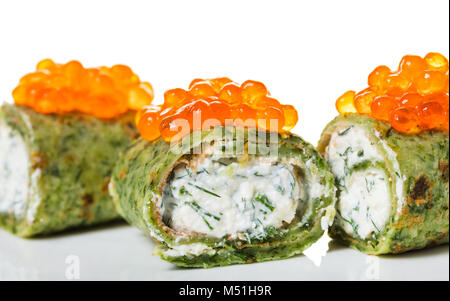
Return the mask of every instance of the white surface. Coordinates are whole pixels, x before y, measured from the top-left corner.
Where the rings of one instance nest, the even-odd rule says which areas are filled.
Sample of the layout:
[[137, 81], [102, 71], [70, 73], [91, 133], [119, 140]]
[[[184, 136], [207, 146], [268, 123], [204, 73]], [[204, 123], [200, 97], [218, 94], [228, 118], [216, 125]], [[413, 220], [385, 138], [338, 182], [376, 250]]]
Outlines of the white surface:
[[153, 242], [132, 227], [124, 224], [117, 224], [106, 227], [69, 233], [48, 238], [25, 240], [0, 230], [0, 280], [10, 279], [21, 280], [29, 279], [50, 280], [67, 280], [66, 275], [70, 277], [74, 262], [79, 261], [79, 280], [86, 280], [445, 280], [449, 281], [449, 266], [448, 245], [396, 256], [375, 257], [366, 255], [333, 243], [327, 256], [323, 258], [321, 266], [317, 267], [304, 256], [297, 256], [286, 260], [206, 269], [183, 269], [161, 260], [158, 256], [152, 256]]
[[[77, 58], [87, 67], [120, 63], [129, 64], [141, 78], [152, 82], [156, 93], [156, 103], [161, 103], [164, 90], [176, 87], [186, 88], [192, 78], [226, 76], [241, 82], [247, 79], [262, 80], [274, 96], [282, 102], [295, 105], [299, 112], [299, 122], [295, 131], [314, 144], [328, 121], [336, 115], [334, 100], [347, 90], [365, 89], [368, 73], [382, 63], [394, 68], [406, 53], [424, 55], [431, 50], [449, 56], [449, 2], [445, 0], [321, 1], [207, 1], [54, 1], [0, 1], [0, 100], [11, 101], [11, 92], [22, 75], [33, 70], [38, 60], [49, 57], [60, 63]], [[66, 259], [70, 262], [76, 257], [66, 257], [72, 254], [80, 257], [80, 279], [155, 279], [162, 280], [225, 279], [229, 280], [310, 279], [364, 279], [373, 274], [377, 259], [349, 249], [332, 247], [319, 269], [303, 256], [276, 262], [202, 270], [180, 270], [152, 255], [152, 243], [135, 229], [124, 225], [36, 240], [22, 240], [0, 230], [0, 279], [65, 279]], [[379, 279], [449, 279], [448, 245], [439, 248], [379, 259]]]

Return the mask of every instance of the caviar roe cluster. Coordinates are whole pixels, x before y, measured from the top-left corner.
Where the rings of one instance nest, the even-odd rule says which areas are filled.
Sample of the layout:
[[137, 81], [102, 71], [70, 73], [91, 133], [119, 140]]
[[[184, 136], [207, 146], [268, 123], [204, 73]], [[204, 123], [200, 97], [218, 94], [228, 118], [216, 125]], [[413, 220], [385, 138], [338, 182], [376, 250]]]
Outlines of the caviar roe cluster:
[[[295, 126], [298, 120], [297, 112], [293, 106], [280, 104], [277, 100], [271, 97], [265, 85], [260, 82], [249, 80], [239, 85], [227, 78], [216, 78], [207, 80], [196, 79], [191, 82], [187, 91], [179, 88], [166, 91], [164, 95], [164, 104], [157, 106], [153, 105], [146, 107], [136, 115], [136, 122], [142, 137], [147, 140], [152, 141], [161, 136], [166, 141], [176, 140], [194, 130], [209, 128], [220, 125], [228, 125], [231, 120], [233, 126], [256, 127], [269, 131], [287, 132]], [[180, 126], [179, 120], [184, 120], [189, 126]], [[195, 117], [200, 112], [201, 122], [196, 122]], [[277, 128], [272, 128], [275, 123]]]
[[402, 58], [397, 71], [392, 71], [386, 66], [380, 66], [374, 69], [368, 78], [369, 87], [357, 93], [350, 91], [343, 94], [336, 102], [336, 107], [339, 113], [355, 113], [366, 114], [380, 120], [389, 122], [396, 130], [405, 133], [417, 133], [423, 130], [438, 130], [449, 131], [449, 62], [443, 55], [436, 53], [429, 53], [424, 57], [407, 55]]
[[48, 58], [37, 63], [36, 71], [23, 76], [12, 94], [16, 104], [30, 107], [41, 114], [49, 114], [53, 113], [60, 114], [76, 111], [105, 119], [114, 118], [130, 110], [139, 110], [153, 101], [153, 87], [147, 82], [141, 82], [138, 76], [126, 65], [116, 65], [112, 67], [85, 68], [77, 61], [71, 61], [65, 64], [57, 64]]

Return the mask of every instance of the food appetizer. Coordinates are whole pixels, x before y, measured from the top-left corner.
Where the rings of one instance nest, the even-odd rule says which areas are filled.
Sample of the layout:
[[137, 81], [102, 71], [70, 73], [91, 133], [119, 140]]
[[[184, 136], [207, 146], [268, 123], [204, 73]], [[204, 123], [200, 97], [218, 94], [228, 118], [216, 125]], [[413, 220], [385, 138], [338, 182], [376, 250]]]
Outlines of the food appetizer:
[[119, 217], [115, 210], [107, 189], [112, 168], [118, 157], [119, 152], [125, 149], [138, 134], [134, 121], [133, 112], [152, 102], [153, 94], [150, 84], [140, 81], [128, 66], [118, 65], [109, 68], [105, 67], [85, 69], [78, 61], [72, 61], [62, 65], [47, 59], [38, 63], [36, 72], [25, 75], [13, 92], [14, 104], [4, 104], [0, 109], [0, 225], [18, 235], [24, 237], [55, 232], [70, 228], [92, 225], [112, 220]]
[[331, 231], [334, 237], [365, 253], [374, 254], [400, 253], [410, 250], [424, 248], [449, 242], [449, 67], [448, 60], [440, 54], [430, 53], [423, 57], [407, 55], [400, 62], [399, 70], [391, 71], [387, 66], [379, 66], [370, 74], [368, 80], [369, 88], [356, 94], [352, 91], [347, 92], [335, 102], [340, 115], [328, 124], [322, 134], [318, 149], [324, 155], [335, 177], [337, 188], [336, 219]]
[[226, 77], [207, 80], [193, 80], [188, 90], [176, 89], [166, 91], [163, 105], [145, 107], [135, 118], [142, 137], [133, 143], [121, 157], [114, 169], [110, 186], [110, 190], [119, 213], [130, 223], [139, 228], [157, 242], [156, 252], [165, 260], [180, 266], [191, 267], [207, 267], [281, 259], [301, 253], [321, 237], [334, 217], [335, 188], [332, 175], [325, 161], [313, 147], [299, 137], [289, 132], [297, 122], [297, 111], [291, 106], [281, 104], [269, 94], [263, 83], [248, 80], [240, 86]]

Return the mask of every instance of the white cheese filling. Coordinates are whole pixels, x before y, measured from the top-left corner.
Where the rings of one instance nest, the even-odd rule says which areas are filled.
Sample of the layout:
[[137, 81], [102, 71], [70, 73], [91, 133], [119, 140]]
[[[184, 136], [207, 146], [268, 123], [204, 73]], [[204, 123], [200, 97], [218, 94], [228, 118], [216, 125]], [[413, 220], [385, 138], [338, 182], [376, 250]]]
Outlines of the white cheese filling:
[[352, 126], [339, 132], [334, 132], [326, 149], [326, 159], [329, 163], [333, 173], [337, 178], [341, 178], [345, 177], [348, 169], [349, 168], [363, 161], [368, 160], [374, 162], [379, 161], [383, 161], [384, 159], [382, 155], [377, 149], [367, 136], [366, 132], [364, 130], [357, 127]]
[[26, 144], [20, 136], [3, 123], [0, 123], [0, 213], [12, 214], [19, 218], [25, 214], [27, 197], [29, 192], [29, 158]]
[[343, 189], [340, 194], [340, 199], [337, 208], [341, 216], [339, 223], [348, 234], [356, 235], [362, 238], [368, 238], [375, 234], [379, 233], [384, 227], [389, 217], [390, 211], [390, 197], [389, 184], [383, 171], [374, 169], [376, 170], [357, 171], [351, 174], [346, 181], [347, 189]]
[[255, 159], [244, 163], [232, 161], [225, 163], [212, 155], [190, 164], [196, 166], [194, 170], [182, 163], [173, 171], [173, 176], [165, 186], [163, 196], [161, 213], [165, 222], [176, 231], [202, 233], [212, 237], [220, 238], [226, 235], [255, 238], [262, 237], [268, 227], [280, 228], [284, 223], [290, 223], [301, 209], [300, 198], [300, 187], [295, 175], [293, 166], [262, 159]]
[[[384, 229], [390, 215], [391, 207], [391, 200], [393, 195], [390, 189], [392, 181], [386, 173], [381, 169], [370, 167], [365, 170], [351, 171], [352, 167], [364, 161], [372, 163], [383, 162], [384, 158], [383, 154], [374, 142], [370, 140], [365, 130], [354, 126], [350, 126], [332, 134], [329, 144], [326, 149], [325, 157], [329, 164], [334, 175], [339, 185], [340, 192], [339, 199], [337, 203], [338, 221], [346, 233], [355, 237], [366, 239], [371, 237]], [[396, 163], [396, 158], [388, 158]], [[396, 191], [397, 194], [402, 193], [400, 188], [400, 192]], [[397, 179], [401, 183], [401, 179]]]

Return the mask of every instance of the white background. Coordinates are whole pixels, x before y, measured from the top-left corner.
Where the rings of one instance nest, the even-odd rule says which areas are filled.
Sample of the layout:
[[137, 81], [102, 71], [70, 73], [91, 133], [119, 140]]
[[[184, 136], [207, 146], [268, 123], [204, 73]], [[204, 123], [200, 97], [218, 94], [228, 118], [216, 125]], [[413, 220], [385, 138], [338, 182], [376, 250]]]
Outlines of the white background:
[[[11, 92], [23, 74], [33, 71], [38, 60], [49, 57], [60, 63], [77, 58], [87, 67], [120, 63], [129, 65], [142, 79], [152, 83], [156, 93], [155, 103], [161, 103], [164, 90], [177, 87], [185, 88], [194, 77], [207, 78], [225, 76], [240, 82], [249, 79], [264, 81], [272, 95], [283, 103], [294, 104], [299, 112], [299, 123], [294, 130], [315, 145], [320, 133], [328, 121], [336, 115], [334, 104], [336, 98], [348, 89], [357, 90], [365, 88], [368, 74], [376, 66], [382, 64], [395, 68], [404, 54], [424, 55], [431, 50], [449, 56], [449, 0], [403, 1], [233, 1], [77, 1], [0, 1], [0, 101], [12, 101]], [[34, 241], [22, 240], [0, 231], [0, 279], [10, 277], [22, 279], [64, 279], [64, 258], [74, 252], [82, 255], [82, 279], [256, 279], [364, 279], [364, 258], [362, 254], [348, 249], [339, 249], [329, 254], [321, 268], [317, 269], [303, 257], [285, 261], [202, 271], [182, 272], [154, 257], [146, 259], [151, 253], [151, 243], [132, 228], [122, 226], [110, 229]], [[380, 279], [448, 279], [448, 247], [392, 258], [381, 258]], [[126, 243], [120, 241], [124, 236], [129, 238]], [[135, 253], [129, 253], [127, 246], [133, 249]], [[421, 265], [421, 270], [409, 269]], [[121, 262], [121, 266], [109, 264]]]
[[120, 63], [129, 65], [142, 79], [152, 82], [156, 93], [155, 103], [160, 103], [165, 90], [177, 87], [186, 88], [192, 79], [225, 76], [240, 82], [249, 79], [260, 80], [266, 84], [274, 97], [282, 102], [295, 105], [299, 113], [299, 122], [295, 131], [314, 144], [318, 141], [321, 130], [336, 113], [333, 101], [347, 90], [360, 90], [366, 87], [367, 75], [377, 66], [384, 63], [394, 69], [404, 54], [424, 55], [431, 51], [440, 52], [449, 57], [449, 0], [398, 1], [261, 1], [210, 1], [87, 1], [0, 1], [0, 100], [12, 101], [11, 92], [22, 75], [34, 70], [37, 61], [49, 57], [60, 63], [77, 58], [87, 67]]

